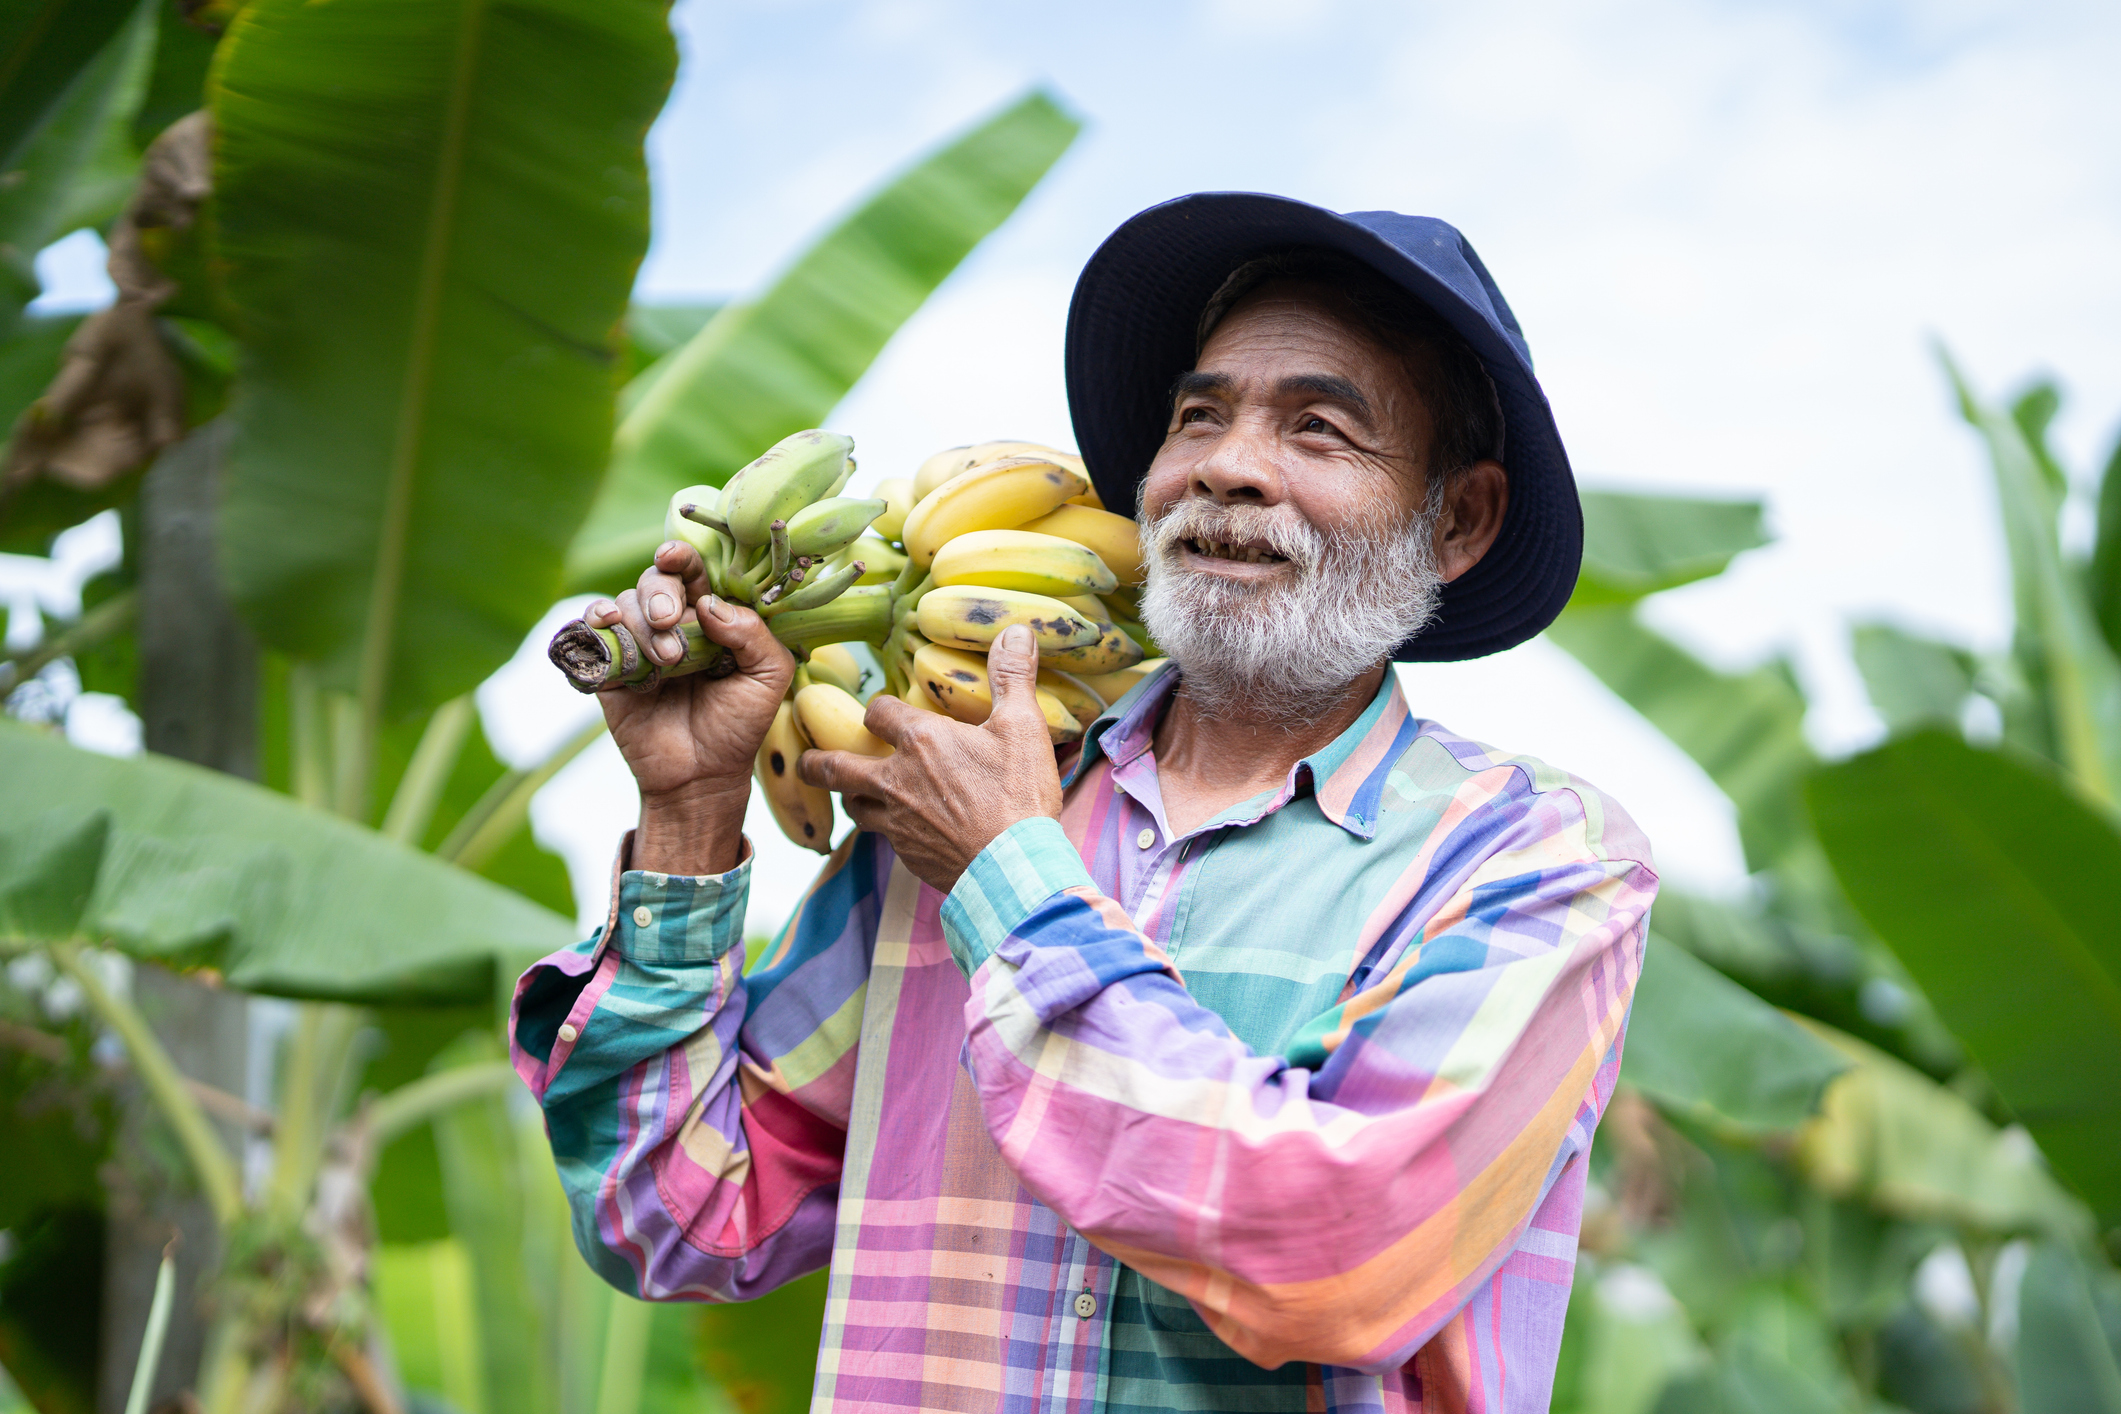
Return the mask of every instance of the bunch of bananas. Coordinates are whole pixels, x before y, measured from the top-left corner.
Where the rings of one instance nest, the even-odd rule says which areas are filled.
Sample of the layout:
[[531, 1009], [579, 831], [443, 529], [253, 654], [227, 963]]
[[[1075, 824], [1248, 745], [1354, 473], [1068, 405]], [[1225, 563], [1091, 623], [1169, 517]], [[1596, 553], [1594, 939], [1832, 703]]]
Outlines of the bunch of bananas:
[[[881, 688], [916, 707], [977, 725], [992, 709], [985, 653], [1005, 628], [1022, 622], [1039, 642], [1038, 700], [1054, 742], [1068, 742], [1155, 665], [1135, 595], [1143, 570], [1135, 523], [1102, 507], [1079, 458], [1039, 444], [1006, 440], [950, 449], [927, 460], [914, 477], [885, 480], [870, 500], [839, 496], [853, 470], [850, 439], [812, 430], [787, 438], [720, 488], [691, 487], [673, 496], [664, 532], [699, 549], [717, 594], [754, 607], [799, 658], [795, 679], [758, 754], [755, 772], [779, 826], [792, 841], [823, 852], [829, 849], [834, 811], [829, 793], [800, 781], [795, 762], [811, 745], [885, 757], [892, 749], [865, 728], [864, 667], [849, 645], [866, 644], [883, 671]], [[621, 627], [593, 628], [576, 620], [554, 638], [550, 655], [580, 690], [653, 686], [660, 678], [693, 671], [729, 672], [726, 656], [689, 622], [683, 662], [656, 670]]]

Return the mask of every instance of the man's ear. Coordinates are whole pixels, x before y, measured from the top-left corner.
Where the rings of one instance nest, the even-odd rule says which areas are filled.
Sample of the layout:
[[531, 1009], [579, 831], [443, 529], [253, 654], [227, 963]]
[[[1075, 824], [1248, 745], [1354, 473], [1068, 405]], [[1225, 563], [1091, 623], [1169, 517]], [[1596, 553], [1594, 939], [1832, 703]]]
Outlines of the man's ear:
[[1506, 471], [1498, 461], [1482, 460], [1452, 479], [1433, 535], [1438, 565], [1445, 582], [1455, 581], [1480, 561], [1499, 535], [1508, 506], [1508, 484]]

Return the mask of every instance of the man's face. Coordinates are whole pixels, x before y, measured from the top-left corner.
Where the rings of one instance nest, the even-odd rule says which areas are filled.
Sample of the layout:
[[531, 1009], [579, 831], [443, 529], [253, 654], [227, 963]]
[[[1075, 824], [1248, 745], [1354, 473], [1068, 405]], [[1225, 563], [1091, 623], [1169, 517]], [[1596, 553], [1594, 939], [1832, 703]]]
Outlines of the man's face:
[[1408, 367], [1341, 315], [1338, 295], [1314, 285], [1287, 281], [1268, 284], [1238, 303], [1213, 331], [1193, 371], [1180, 380], [1166, 439], [1143, 484], [1141, 514], [1150, 577], [1142, 606], [1147, 627], [1183, 669], [1187, 691], [1212, 715], [1277, 716], [1296, 724], [1313, 717], [1432, 616], [1441, 582], [1434, 545], [1437, 518], [1425, 504], [1424, 460], [1432, 423]]
[[[1154, 520], [1185, 498], [1263, 509], [1328, 534], [1404, 522], [1421, 506], [1425, 484], [1423, 454], [1430, 440], [1430, 418], [1405, 362], [1384, 350], [1338, 313], [1339, 297], [1313, 284], [1270, 282], [1241, 301], [1214, 329], [1193, 371], [1181, 380], [1166, 438], [1143, 485], [1143, 519]], [[1252, 537], [1238, 548], [1262, 558], [1237, 560], [1187, 547], [1178, 559], [1185, 571], [1263, 587], [1293, 578], [1288, 564]]]

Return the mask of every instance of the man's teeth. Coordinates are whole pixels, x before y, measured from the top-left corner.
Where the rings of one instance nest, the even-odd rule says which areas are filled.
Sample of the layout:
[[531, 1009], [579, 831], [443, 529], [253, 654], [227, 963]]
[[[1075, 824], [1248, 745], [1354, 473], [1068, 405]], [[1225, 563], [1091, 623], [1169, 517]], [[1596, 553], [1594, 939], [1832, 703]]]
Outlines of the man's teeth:
[[1195, 538], [1187, 543], [1197, 553], [1211, 557], [1250, 563], [1282, 563], [1286, 558], [1269, 551], [1256, 548], [1236, 546], [1223, 542]]

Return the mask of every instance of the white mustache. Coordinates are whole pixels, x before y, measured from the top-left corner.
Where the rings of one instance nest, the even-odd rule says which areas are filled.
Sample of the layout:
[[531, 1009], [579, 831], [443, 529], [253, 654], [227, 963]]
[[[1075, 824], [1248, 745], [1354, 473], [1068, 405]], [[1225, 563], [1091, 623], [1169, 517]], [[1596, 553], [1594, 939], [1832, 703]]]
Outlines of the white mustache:
[[1308, 522], [1264, 507], [1223, 504], [1198, 500], [1178, 501], [1145, 527], [1150, 560], [1167, 561], [1182, 541], [1203, 540], [1227, 543], [1262, 542], [1272, 553], [1294, 564], [1303, 574], [1315, 570], [1327, 552], [1328, 538]]

